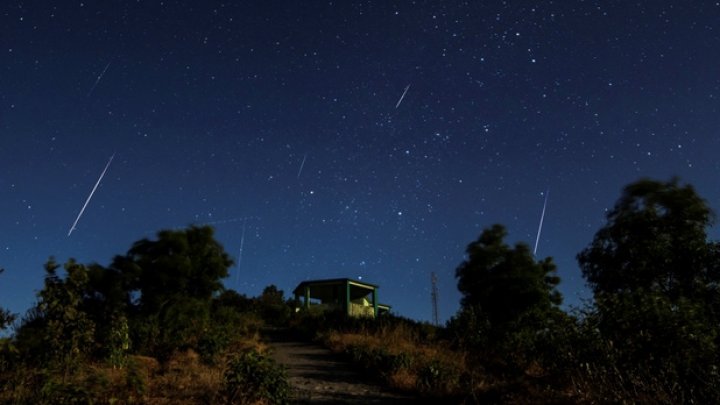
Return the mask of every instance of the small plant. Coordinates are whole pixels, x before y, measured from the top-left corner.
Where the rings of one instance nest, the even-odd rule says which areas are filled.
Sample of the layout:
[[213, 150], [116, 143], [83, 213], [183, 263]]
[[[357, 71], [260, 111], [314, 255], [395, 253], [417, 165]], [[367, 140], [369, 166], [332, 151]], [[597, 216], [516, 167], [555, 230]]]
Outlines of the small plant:
[[133, 360], [128, 362], [125, 374], [125, 384], [127, 388], [130, 398], [141, 398], [145, 393], [147, 389], [147, 385], [144, 377], [140, 371], [137, 362]]
[[263, 401], [273, 404], [284, 404], [288, 402], [290, 387], [284, 368], [268, 357], [253, 349], [231, 358], [228, 362], [228, 366], [224, 374], [224, 396], [227, 404], [248, 404]]
[[109, 352], [108, 359], [113, 368], [123, 368], [126, 364], [127, 360], [127, 356], [130, 346], [129, 329], [127, 319], [124, 315], [116, 315], [112, 317], [110, 335], [108, 340]]
[[420, 369], [417, 382], [419, 388], [421, 392], [434, 393], [434, 394], [451, 392], [458, 388], [459, 384], [459, 375], [452, 365], [443, 363], [435, 358]]
[[65, 383], [51, 379], [41, 388], [41, 397], [39, 402], [42, 404], [90, 404], [94, 403], [93, 394], [85, 386], [72, 383]]

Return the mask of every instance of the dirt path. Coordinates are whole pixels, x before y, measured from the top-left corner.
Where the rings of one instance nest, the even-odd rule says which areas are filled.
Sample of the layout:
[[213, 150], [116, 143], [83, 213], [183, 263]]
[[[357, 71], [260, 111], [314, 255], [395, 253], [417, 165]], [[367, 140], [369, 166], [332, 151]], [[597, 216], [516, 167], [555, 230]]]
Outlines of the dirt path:
[[275, 330], [264, 333], [272, 350], [272, 357], [287, 368], [290, 383], [293, 389], [292, 398], [294, 403], [323, 404], [403, 404], [418, 403], [411, 398], [391, 391], [352, 369], [352, 367], [329, 350], [317, 344], [305, 342], [294, 339], [284, 330]]

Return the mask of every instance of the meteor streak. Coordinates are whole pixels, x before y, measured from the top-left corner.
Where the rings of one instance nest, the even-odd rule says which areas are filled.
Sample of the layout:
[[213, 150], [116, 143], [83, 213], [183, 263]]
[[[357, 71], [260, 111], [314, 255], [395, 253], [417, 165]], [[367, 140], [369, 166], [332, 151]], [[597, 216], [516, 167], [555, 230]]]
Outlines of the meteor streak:
[[243, 224], [242, 233], [241, 237], [239, 253], [237, 265], [236, 281], [236, 285], [238, 284], [239, 280], [239, 272], [242, 259], [243, 249], [245, 236], [246, 226], [246, 221], [244, 221]]
[[109, 67], [111, 63], [110, 61], [105, 67], [102, 72], [97, 78], [95, 83], [94, 84], [91, 88], [87, 95], [88, 98], [92, 93], [102, 78]]
[[397, 109], [403, 100], [405, 96], [411, 85], [409, 83], [405, 88], [402, 94], [395, 107]]
[[109, 167], [115, 155], [114, 153], [110, 158], [105, 167], [91, 191], [87, 199], [81, 209], [77, 217], [74, 222], [70, 228], [67, 236], [69, 237], [76, 228], [76, 226], [83, 213], [90, 201], [100, 183]]
[[307, 154], [305, 154], [300, 166], [297, 176], [298, 180], [302, 172], [307, 156]]
[[533, 255], [536, 255], [537, 250], [540, 237], [543, 225], [543, 222], [546, 210], [549, 194], [549, 188], [546, 192], [541, 216], [538, 230], [534, 248], [533, 253]]
[[200, 223], [203, 225], [216, 225], [230, 223], [234, 222], [243, 221], [247, 219], [247, 217], [237, 217], [235, 218], [225, 219], [213, 221], [205, 222]]

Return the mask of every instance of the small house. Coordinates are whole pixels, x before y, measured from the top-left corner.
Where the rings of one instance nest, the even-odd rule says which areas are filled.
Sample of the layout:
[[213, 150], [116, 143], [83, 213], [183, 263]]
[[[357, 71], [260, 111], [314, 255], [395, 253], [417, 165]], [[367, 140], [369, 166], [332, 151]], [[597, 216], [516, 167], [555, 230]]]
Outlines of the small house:
[[358, 316], [375, 317], [390, 311], [390, 306], [378, 303], [378, 286], [373, 284], [358, 281], [346, 278], [334, 279], [310, 280], [301, 282], [293, 291], [296, 299], [300, 304], [299, 310], [308, 310], [312, 308], [319, 310], [338, 310], [343, 311], [349, 316]]

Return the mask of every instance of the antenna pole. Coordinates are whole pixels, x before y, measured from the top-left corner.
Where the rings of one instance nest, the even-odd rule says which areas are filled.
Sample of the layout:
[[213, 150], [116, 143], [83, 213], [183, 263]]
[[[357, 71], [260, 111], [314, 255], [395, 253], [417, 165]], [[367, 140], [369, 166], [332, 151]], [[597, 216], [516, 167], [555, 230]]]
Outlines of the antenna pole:
[[432, 287], [431, 291], [432, 309], [432, 318], [434, 326], [439, 326], [438, 303], [438, 299], [437, 276], [433, 271], [431, 274], [431, 283]]

